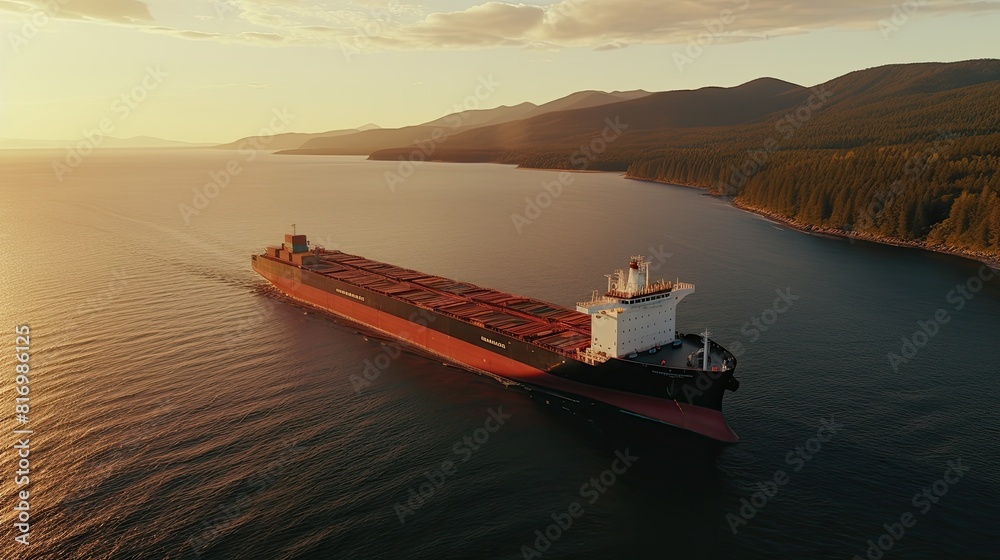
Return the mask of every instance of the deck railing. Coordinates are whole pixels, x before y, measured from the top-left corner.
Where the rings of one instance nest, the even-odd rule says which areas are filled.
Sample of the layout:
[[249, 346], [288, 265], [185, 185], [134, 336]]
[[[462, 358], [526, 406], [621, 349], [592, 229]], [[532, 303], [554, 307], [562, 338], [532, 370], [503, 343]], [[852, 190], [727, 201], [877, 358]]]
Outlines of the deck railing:
[[593, 366], [607, 361], [609, 357], [605, 355], [601, 355], [594, 352], [589, 347], [584, 350], [577, 350], [577, 359]]

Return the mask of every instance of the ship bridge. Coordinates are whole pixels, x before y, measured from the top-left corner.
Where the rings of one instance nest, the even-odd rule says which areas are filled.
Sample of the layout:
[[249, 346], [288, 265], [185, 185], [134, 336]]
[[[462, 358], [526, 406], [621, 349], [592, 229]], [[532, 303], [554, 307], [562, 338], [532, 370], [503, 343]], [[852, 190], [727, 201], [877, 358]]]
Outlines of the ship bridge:
[[694, 284], [661, 280], [651, 282], [649, 273], [650, 263], [640, 256], [630, 258], [629, 267], [607, 275], [608, 287], [604, 293], [593, 292], [590, 301], [577, 302], [577, 310], [591, 315], [591, 345], [587, 352], [592, 360], [598, 361], [610, 358], [622, 358], [672, 344], [677, 340], [676, 317], [676, 304], [684, 297], [696, 291]]

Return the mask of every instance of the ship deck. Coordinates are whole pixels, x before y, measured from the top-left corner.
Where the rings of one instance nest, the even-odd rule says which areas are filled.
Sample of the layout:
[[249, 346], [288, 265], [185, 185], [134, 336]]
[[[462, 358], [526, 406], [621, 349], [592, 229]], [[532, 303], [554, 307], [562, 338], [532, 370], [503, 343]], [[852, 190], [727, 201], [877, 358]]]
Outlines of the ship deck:
[[319, 262], [303, 266], [305, 269], [409, 303], [415, 306], [458, 319], [510, 337], [532, 343], [572, 357], [591, 343], [590, 316], [572, 309], [463, 282], [420, 272], [341, 252], [317, 249], [314, 253]]
[[[678, 348], [671, 345], [664, 346], [652, 354], [647, 351], [640, 352], [633, 358], [622, 358], [630, 361], [634, 361], [652, 365], [661, 365], [665, 367], [683, 369], [701, 369], [701, 362], [692, 365], [688, 365], [688, 359], [691, 354], [703, 348], [703, 343], [700, 336], [679, 334], [679, 339], [683, 342]], [[728, 356], [723, 349], [713, 342], [709, 352], [710, 359], [709, 368], [716, 367], [723, 370]]]

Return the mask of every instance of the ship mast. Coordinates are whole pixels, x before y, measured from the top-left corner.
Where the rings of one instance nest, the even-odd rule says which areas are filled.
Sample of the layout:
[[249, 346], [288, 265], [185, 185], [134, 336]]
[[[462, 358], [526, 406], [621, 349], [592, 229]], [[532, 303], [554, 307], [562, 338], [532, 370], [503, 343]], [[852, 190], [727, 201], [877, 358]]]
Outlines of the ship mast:
[[708, 371], [709, 367], [710, 343], [710, 338], [709, 338], [711, 334], [707, 327], [701, 335], [703, 336], [704, 346], [704, 353], [702, 362], [702, 367], [704, 371]]

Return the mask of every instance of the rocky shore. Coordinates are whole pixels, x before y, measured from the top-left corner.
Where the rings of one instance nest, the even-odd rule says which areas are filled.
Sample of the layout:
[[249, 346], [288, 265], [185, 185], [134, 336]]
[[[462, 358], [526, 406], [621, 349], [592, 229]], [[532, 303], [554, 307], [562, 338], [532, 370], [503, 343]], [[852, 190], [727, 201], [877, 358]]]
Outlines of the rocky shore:
[[629, 179], [666, 184], [704, 190], [706, 195], [727, 199], [736, 208], [759, 215], [797, 230], [814, 235], [826, 235], [850, 239], [856, 239], [870, 242], [924, 250], [954, 255], [982, 262], [995, 269], [1000, 269], [1000, 254], [983, 251], [977, 251], [940, 244], [933, 244], [922, 241], [907, 240], [865, 233], [855, 232], [801, 223], [764, 208], [757, 207], [746, 203], [737, 198], [731, 198], [720, 193], [711, 191], [703, 185], [678, 183], [645, 178], [625, 176]]
[[732, 199], [733, 206], [746, 211], [763, 216], [769, 219], [800, 231], [812, 234], [827, 235], [890, 245], [919, 249], [960, 256], [981, 262], [993, 268], [1000, 268], [1000, 254], [983, 251], [977, 251], [940, 244], [933, 244], [922, 241], [907, 240], [865, 233], [847, 231], [835, 228], [824, 227], [801, 223], [783, 216], [775, 212], [748, 204], [738, 199]]

